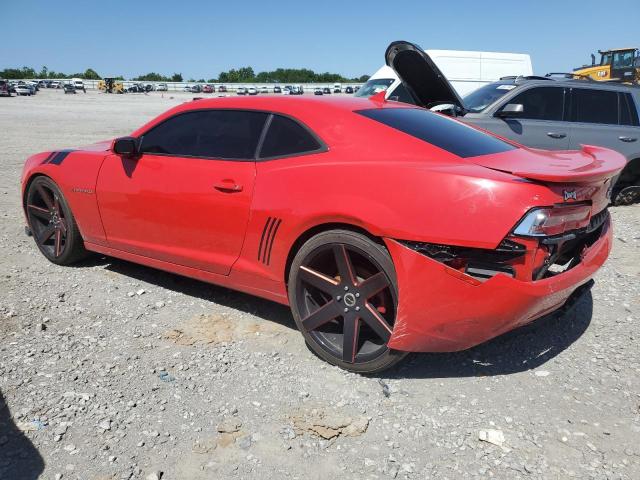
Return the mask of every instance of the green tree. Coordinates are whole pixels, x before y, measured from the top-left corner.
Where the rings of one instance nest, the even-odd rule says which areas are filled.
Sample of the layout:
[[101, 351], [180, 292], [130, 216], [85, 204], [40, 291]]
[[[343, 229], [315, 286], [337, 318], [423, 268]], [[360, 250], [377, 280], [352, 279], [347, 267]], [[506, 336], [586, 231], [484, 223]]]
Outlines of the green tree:
[[96, 71], [90, 68], [86, 69], [83, 75], [81, 75], [83, 79], [98, 80], [102, 78]]
[[174, 73], [171, 78], [171, 81], [174, 82], [182, 82], [183, 80], [181, 73]]

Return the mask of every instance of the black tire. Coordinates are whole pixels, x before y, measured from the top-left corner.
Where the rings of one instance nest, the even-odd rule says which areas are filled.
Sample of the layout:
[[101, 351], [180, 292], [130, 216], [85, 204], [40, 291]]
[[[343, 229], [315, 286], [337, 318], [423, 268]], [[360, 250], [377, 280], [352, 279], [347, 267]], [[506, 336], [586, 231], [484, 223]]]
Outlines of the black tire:
[[76, 262], [86, 257], [88, 253], [84, 246], [76, 221], [67, 202], [58, 186], [49, 177], [39, 176], [32, 181], [26, 193], [24, 207], [26, 212], [30, 230], [38, 248], [47, 259], [53, 263], [60, 265], [68, 265]]
[[375, 373], [389, 368], [403, 359], [408, 353], [390, 349], [387, 345], [393, 326], [397, 309], [397, 282], [392, 259], [384, 246], [359, 233], [346, 230], [333, 230], [320, 233], [308, 240], [297, 252], [291, 266], [288, 282], [288, 292], [293, 317], [309, 348], [322, 359], [345, 370], [363, 374]]

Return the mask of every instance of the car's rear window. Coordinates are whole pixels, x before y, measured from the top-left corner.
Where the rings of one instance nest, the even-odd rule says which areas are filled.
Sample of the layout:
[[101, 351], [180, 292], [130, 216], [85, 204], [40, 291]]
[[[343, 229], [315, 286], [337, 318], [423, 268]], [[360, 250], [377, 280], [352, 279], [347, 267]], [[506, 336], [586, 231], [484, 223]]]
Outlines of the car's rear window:
[[460, 157], [472, 157], [503, 152], [515, 149], [516, 147], [499, 139], [449, 118], [423, 109], [411, 108], [385, 108], [383, 109], [371, 109], [356, 111], [357, 113], [422, 140], [452, 153]]

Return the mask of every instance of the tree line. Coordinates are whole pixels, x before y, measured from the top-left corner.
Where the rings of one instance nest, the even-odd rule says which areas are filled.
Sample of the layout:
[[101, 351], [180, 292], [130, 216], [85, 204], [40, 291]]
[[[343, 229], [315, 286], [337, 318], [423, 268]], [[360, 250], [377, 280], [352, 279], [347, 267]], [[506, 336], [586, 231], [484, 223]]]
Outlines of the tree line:
[[[217, 78], [206, 79], [202, 78], [198, 79], [190, 78], [188, 82], [213, 83], [305, 83], [366, 82], [370, 76], [364, 75], [354, 78], [348, 78], [338, 74], [328, 72], [317, 73], [309, 69], [301, 69], [279, 68], [275, 70], [255, 73], [252, 67], [243, 67], [221, 72]], [[84, 73], [77, 73], [67, 74], [50, 70], [44, 65], [39, 72], [30, 67], [0, 69], [0, 78], [11, 79], [40, 79], [79, 78], [97, 80], [102, 78], [96, 71], [90, 68], [86, 69]], [[169, 82], [184, 82], [182, 73], [175, 73], [170, 76], [166, 76], [155, 72], [151, 72], [130, 79], [134, 81]], [[123, 76], [117, 76], [117, 80], [124, 80]]]

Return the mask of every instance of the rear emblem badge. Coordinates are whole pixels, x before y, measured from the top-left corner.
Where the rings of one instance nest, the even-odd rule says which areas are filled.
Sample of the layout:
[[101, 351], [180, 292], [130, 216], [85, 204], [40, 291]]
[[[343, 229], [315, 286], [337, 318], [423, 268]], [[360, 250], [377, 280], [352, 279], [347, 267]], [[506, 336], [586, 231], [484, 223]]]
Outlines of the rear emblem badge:
[[351, 293], [347, 293], [344, 297], [344, 301], [345, 305], [349, 307], [353, 307], [356, 303], [356, 297]]
[[564, 201], [571, 200], [569, 199], [577, 200], [577, 195], [575, 190], [563, 190]]

